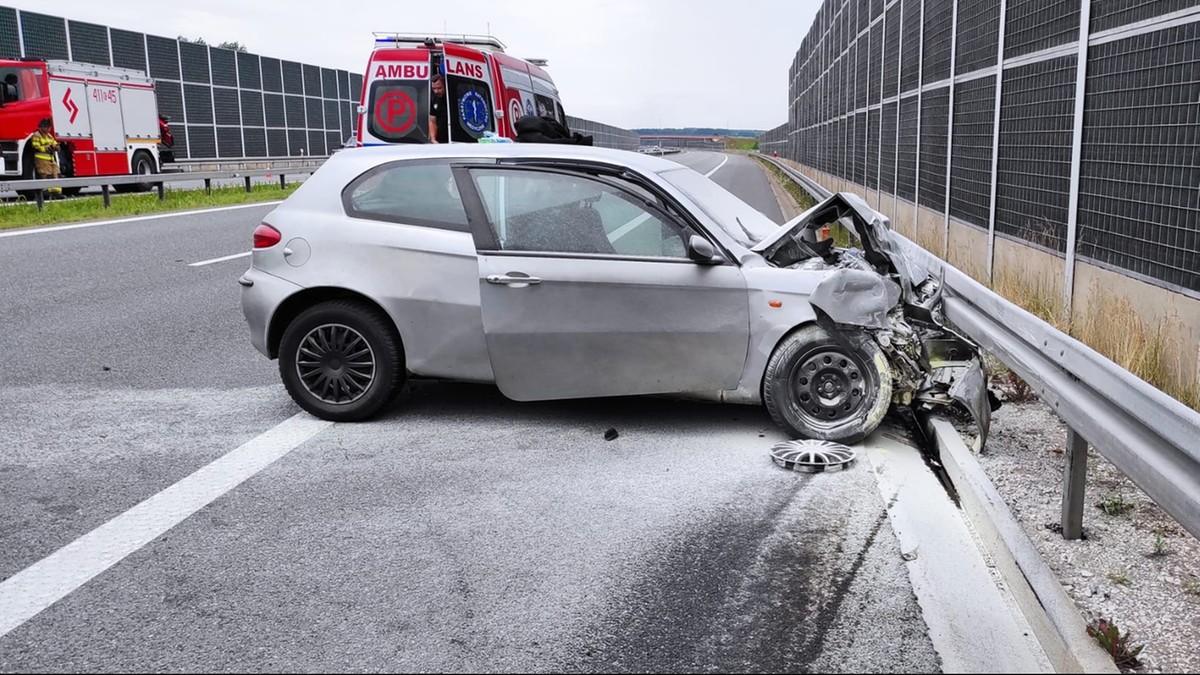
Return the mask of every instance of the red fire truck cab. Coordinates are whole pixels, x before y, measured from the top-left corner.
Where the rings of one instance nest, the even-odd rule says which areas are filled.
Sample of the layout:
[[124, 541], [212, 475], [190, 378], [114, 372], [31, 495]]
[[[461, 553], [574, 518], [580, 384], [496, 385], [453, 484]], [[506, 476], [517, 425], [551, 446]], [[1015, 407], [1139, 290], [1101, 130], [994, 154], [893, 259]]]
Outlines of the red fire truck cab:
[[490, 36], [375, 33], [376, 43], [368, 62], [358, 114], [357, 146], [396, 143], [431, 143], [429, 118], [432, 75], [443, 72], [446, 83], [445, 93], [450, 142], [476, 142], [489, 133], [512, 139], [517, 137], [513, 126], [520, 117], [534, 115], [553, 117], [565, 125], [566, 118], [555, 83], [543, 67], [546, 61], [519, 59], [506, 54], [504, 44]]
[[52, 119], [52, 131], [60, 143], [59, 168], [63, 176], [95, 176], [157, 173], [161, 168], [161, 129], [166, 121], [158, 113], [153, 82], [147, 75], [139, 71], [66, 61], [0, 60], [0, 153], [3, 175], [30, 179], [34, 177], [31, 139], [41, 119]]

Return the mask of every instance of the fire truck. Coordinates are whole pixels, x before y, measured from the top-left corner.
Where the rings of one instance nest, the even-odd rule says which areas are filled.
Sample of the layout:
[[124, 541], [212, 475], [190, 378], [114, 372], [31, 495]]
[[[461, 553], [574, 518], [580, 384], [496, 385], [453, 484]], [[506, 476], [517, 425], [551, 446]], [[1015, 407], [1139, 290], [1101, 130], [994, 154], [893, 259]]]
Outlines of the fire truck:
[[369, 58], [358, 113], [357, 146], [397, 143], [431, 143], [429, 119], [432, 75], [444, 73], [449, 142], [475, 142], [490, 134], [516, 140], [515, 121], [526, 115], [549, 116], [566, 125], [566, 116], [555, 84], [544, 68], [546, 61], [541, 59], [520, 59], [507, 54], [503, 43], [491, 36], [397, 33], [375, 33], [375, 47]]
[[34, 178], [31, 137], [41, 119], [51, 118], [53, 132], [60, 145], [59, 168], [63, 176], [147, 175], [159, 172], [164, 160], [169, 158], [171, 139], [165, 118], [158, 113], [153, 81], [141, 71], [66, 61], [0, 60], [0, 154], [3, 164], [2, 175], [27, 179]]

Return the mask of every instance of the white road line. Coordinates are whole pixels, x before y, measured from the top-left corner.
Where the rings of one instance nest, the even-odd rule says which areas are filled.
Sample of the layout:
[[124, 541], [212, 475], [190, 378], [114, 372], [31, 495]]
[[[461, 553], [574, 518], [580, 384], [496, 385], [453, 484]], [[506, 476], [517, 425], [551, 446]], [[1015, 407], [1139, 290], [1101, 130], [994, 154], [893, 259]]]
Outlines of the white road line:
[[332, 422], [319, 420], [305, 413], [299, 413], [139, 504], [117, 517], [0, 583], [0, 638], [142, 547], [330, 426]]
[[722, 168], [729, 159], [729, 155], [723, 155], [724, 158], [722, 162], [709, 172], [705, 174], [705, 177], [710, 177], [714, 174], [721, 168]]
[[80, 223], [32, 229], [25, 229], [0, 231], [0, 238], [28, 235], [49, 232], [61, 231], [148, 220], [159, 218], [202, 214], [219, 212], [223, 211], [281, 204], [280, 200], [197, 210], [169, 212], [158, 214], [120, 219]]
[[213, 259], [187, 264], [193, 267], [207, 265], [234, 259], [245, 257], [251, 255], [252, 252], [248, 252], [240, 253]]
[[614, 230], [609, 236], [610, 243], [616, 242], [639, 225], [651, 218], [651, 214], [643, 213], [630, 221]]

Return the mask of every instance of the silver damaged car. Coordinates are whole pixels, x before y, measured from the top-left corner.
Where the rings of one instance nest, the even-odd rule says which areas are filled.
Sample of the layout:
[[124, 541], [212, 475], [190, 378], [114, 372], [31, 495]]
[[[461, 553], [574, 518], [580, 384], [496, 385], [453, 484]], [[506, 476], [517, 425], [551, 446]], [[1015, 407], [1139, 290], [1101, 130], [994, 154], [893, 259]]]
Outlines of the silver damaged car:
[[[904, 254], [886, 219], [853, 194], [837, 194], [781, 227], [698, 172], [664, 158], [617, 150], [540, 144], [394, 146], [356, 149], [335, 154], [255, 230], [251, 267], [239, 280], [252, 345], [268, 358], [277, 359], [285, 389], [303, 409], [326, 420], [367, 420], [389, 404], [409, 377], [493, 383], [508, 397], [519, 401], [662, 394], [765, 406], [774, 420], [791, 436], [853, 443], [876, 429], [893, 403], [906, 411], [952, 406], [972, 413], [984, 439], [991, 409], [977, 347], [942, 322], [941, 283]], [[862, 248], [842, 249], [816, 235], [821, 227], [839, 220], [856, 232]]]

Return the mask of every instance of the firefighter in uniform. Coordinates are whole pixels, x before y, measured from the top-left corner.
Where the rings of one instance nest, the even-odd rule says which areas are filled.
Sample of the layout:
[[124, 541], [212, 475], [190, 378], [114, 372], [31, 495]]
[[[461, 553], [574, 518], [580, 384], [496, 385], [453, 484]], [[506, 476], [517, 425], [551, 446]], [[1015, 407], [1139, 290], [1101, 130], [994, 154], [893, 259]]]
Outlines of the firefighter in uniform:
[[[34, 155], [34, 165], [36, 177], [40, 179], [60, 178], [57, 162], [57, 154], [59, 146], [50, 130], [53, 122], [47, 117], [39, 122], [38, 131], [33, 135], [32, 140]], [[52, 198], [58, 198], [62, 196], [62, 190], [58, 187], [51, 187], [48, 191]]]

